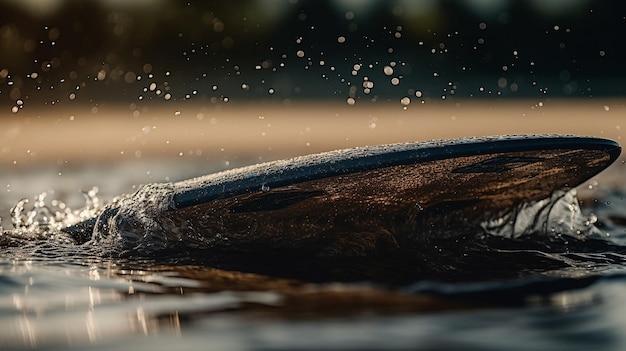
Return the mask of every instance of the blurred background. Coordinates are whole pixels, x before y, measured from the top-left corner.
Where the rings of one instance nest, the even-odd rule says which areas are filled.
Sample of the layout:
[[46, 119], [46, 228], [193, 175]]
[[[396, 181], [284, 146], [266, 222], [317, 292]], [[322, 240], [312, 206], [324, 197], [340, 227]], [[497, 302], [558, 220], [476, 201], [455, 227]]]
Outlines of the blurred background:
[[559, 98], [618, 97], [625, 96], [624, 86], [626, 50], [626, 4], [622, 1], [560, 0], [458, 0], [335, 0], [331, 1], [291, 0], [195, 1], [141, 0], [134, 1], [110, 0], [1, 0], [0, 9], [0, 116], [7, 116], [29, 107], [114, 102], [138, 104], [191, 101], [205, 103], [272, 101], [285, 102], [316, 99], [335, 100], [351, 104], [384, 100], [399, 101], [404, 97], [414, 100], [486, 98]]
[[150, 0], [0, 0], [0, 168], [20, 174], [22, 166], [46, 167], [56, 177], [79, 165], [117, 165], [125, 161], [157, 180], [172, 179], [171, 171], [156, 172], [156, 165], [175, 159], [184, 164], [197, 164], [198, 169], [180, 176], [204, 174], [216, 169], [336, 149], [395, 142], [501, 134], [549, 133], [591, 135], [621, 140], [623, 117], [626, 113], [624, 81], [626, 76], [626, 3], [620, 1], [560, 0], [333, 0], [325, 1], [299, 0], [183, 1]]

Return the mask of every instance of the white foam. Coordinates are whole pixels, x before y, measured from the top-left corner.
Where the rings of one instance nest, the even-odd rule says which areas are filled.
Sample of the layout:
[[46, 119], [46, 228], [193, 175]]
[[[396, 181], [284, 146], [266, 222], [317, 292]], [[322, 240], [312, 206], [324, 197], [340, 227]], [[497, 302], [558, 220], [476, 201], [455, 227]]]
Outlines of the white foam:
[[601, 235], [600, 230], [593, 225], [594, 219], [585, 217], [580, 208], [576, 194], [576, 189], [557, 190], [548, 198], [537, 201], [523, 203], [494, 218], [483, 221], [480, 226], [487, 234], [509, 238], [518, 238], [528, 235], [566, 235], [575, 237], [579, 239], [592, 235]]
[[92, 242], [107, 241], [126, 248], [149, 249], [158, 249], [167, 246], [168, 234], [161, 226], [158, 220], [159, 214], [168, 209], [172, 208], [173, 183], [155, 183], [141, 186], [137, 192], [114, 199], [103, 211], [98, 218], [93, 233]]

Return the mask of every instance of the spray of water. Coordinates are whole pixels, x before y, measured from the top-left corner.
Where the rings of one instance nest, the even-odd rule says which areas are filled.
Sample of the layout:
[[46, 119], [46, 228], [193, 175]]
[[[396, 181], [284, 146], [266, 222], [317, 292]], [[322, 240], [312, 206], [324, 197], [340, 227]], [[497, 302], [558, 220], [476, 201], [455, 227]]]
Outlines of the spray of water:
[[491, 235], [500, 236], [513, 239], [528, 235], [536, 234], [556, 236], [563, 235], [571, 236], [581, 239], [591, 235], [602, 235], [601, 231], [593, 224], [598, 220], [596, 216], [592, 214], [588, 217], [583, 214], [579, 205], [576, 189], [560, 190], [553, 192], [551, 196], [539, 201], [523, 203], [494, 218], [483, 221], [480, 225], [484, 232]]
[[48, 200], [48, 195], [54, 192], [44, 192], [37, 195], [30, 199], [22, 199], [13, 206], [10, 212], [10, 217], [13, 230], [8, 230], [0, 229], [5, 235], [9, 235], [15, 238], [35, 240], [69, 240], [68, 236], [62, 233], [62, 229], [93, 217], [97, 216], [103, 206], [98, 194], [98, 187], [93, 188], [82, 192], [85, 200], [85, 204], [82, 208], [76, 209], [72, 209], [63, 201], [56, 199]]

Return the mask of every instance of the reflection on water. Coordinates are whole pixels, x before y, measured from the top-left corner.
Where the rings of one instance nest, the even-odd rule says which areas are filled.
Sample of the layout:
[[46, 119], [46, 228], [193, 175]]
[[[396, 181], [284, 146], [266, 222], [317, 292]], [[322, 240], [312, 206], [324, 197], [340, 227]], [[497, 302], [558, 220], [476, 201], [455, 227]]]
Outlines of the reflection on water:
[[[601, 279], [593, 285], [546, 295], [540, 291], [528, 297], [525, 307], [501, 306], [496, 309], [461, 302], [454, 298], [386, 291], [371, 286], [338, 284], [314, 285], [285, 281], [275, 281], [259, 276], [222, 272], [195, 267], [162, 267], [163, 271], [135, 270], [112, 265], [107, 268], [72, 265], [44, 265], [26, 262], [2, 263], [3, 289], [0, 344], [5, 348], [31, 348], [62, 349], [68, 345], [83, 348], [89, 345], [110, 349], [130, 347], [145, 349], [176, 347], [180, 349], [226, 349], [358, 348], [457, 347], [470, 345], [498, 349], [534, 348], [545, 349], [580, 347], [617, 347], [625, 342], [622, 331], [625, 322], [624, 277]], [[432, 287], [441, 291], [467, 288], [488, 293], [496, 285], [488, 283], [476, 283], [458, 287], [433, 283]], [[217, 291], [230, 283], [258, 286], [251, 288]], [[525, 283], [521, 280], [511, 284], [523, 288]]]

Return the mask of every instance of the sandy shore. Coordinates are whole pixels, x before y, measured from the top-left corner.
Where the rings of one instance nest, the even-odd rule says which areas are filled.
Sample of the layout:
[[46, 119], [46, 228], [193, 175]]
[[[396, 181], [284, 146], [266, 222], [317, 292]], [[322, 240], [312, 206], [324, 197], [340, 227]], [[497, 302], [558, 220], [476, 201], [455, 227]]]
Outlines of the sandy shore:
[[241, 104], [200, 105], [191, 103], [174, 103], [135, 108], [126, 105], [72, 106], [52, 106], [47, 109], [26, 108], [15, 114], [7, 111], [1, 120], [0, 162], [3, 168], [119, 161], [147, 158], [170, 158], [183, 157], [221, 160], [236, 159], [266, 160], [312, 153], [340, 148], [396, 142], [502, 134], [549, 133], [588, 135], [608, 138], [621, 141], [626, 124], [626, 100], [586, 100], [535, 101], [460, 101], [413, 103], [404, 111], [400, 103], [359, 103], [354, 106], [339, 103]]

